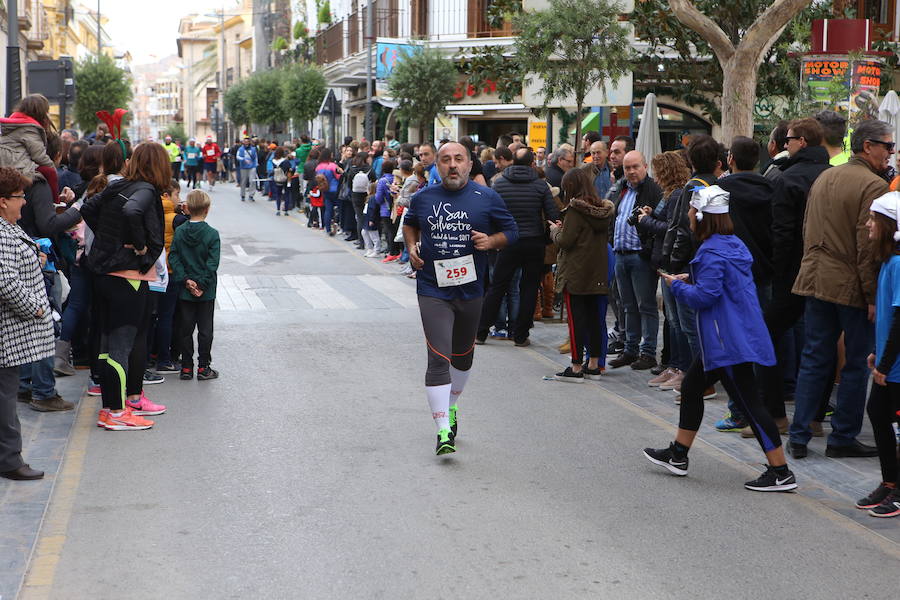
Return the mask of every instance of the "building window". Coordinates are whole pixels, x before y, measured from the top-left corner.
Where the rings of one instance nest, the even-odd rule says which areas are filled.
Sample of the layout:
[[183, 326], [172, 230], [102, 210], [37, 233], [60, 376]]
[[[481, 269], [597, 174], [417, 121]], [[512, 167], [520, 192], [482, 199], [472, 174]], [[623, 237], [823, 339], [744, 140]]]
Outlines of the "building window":
[[426, 37], [429, 35], [428, 26], [428, 12], [429, 4], [428, 0], [412, 0], [411, 7], [411, 32], [414, 37]]

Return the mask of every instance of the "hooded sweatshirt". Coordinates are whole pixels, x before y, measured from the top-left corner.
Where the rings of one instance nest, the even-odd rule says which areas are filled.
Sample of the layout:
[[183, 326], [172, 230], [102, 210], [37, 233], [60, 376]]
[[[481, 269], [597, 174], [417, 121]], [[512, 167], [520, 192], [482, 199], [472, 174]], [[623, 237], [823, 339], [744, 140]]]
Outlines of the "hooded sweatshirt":
[[615, 212], [613, 203], [603, 199], [597, 206], [581, 199], [573, 199], [563, 211], [563, 227], [557, 230], [553, 238], [559, 249], [557, 260], [556, 285], [558, 293], [565, 288], [570, 294], [583, 295], [607, 294], [609, 277], [607, 259], [607, 239], [611, 221]]
[[548, 185], [538, 177], [537, 172], [529, 166], [521, 165], [512, 165], [504, 170], [501, 176], [494, 181], [492, 188], [500, 195], [517, 224], [520, 239], [539, 237], [543, 238], [545, 230], [544, 226], [545, 220], [556, 221], [560, 215], [553, 201]]
[[683, 302], [695, 310], [704, 371], [749, 362], [771, 367], [775, 363], [774, 350], [763, 318], [751, 272], [753, 259], [748, 249], [737, 236], [714, 234], [702, 243], [690, 263], [692, 284], [677, 280], [672, 283], [672, 290], [677, 302]]
[[217, 272], [220, 259], [220, 240], [218, 231], [204, 221], [189, 221], [176, 229], [169, 257], [169, 264], [172, 270], [171, 280], [176, 281], [194, 280], [203, 293], [200, 297], [194, 297], [185, 287], [180, 294], [180, 300], [200, 302], [214, 300], [216, 296]]
[[771, 281], [773, 272], [772, 261], [772, 198], [774, 187], [770, 180], [754, 172], [742, 172], [730, 175], [719, 180], [718, 186], [729, 192], [729, 213], [733, 222], [735, 235], [743, 241], [753, 257], [752, 273], [754, 281], [759, 285]]

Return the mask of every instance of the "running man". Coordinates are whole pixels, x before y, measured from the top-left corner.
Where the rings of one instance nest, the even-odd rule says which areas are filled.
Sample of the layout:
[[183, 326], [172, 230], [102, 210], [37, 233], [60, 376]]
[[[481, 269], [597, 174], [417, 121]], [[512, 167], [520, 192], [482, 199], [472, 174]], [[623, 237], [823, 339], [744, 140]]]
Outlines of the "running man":
[[457, 403], [468, 379], [473, 360], [474, 343], [481, 312], [489, 250], [502, 248], [518, 239], [516, 223], [497, 193], [468, 179], [472, 164], [470, 152], [461, 144], [453, 142], [443, 145], [437, 153], [437, 166], [441, 179], [440, 184], [426, 187], [413, 196], [404, 222], [403, 233], [412, 266], [419, 271], [416, 278], [419, 305], [428, 352], [428, 364], [425, 377], [426, 394], [438, 432], [436, 455], [454, 453], [458, 422]]

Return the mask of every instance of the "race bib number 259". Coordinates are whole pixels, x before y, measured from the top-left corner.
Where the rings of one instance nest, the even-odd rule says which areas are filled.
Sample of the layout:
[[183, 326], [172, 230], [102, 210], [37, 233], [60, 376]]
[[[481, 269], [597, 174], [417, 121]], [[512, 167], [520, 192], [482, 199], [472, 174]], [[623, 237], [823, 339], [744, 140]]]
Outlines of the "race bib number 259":
[[457, 286], [477, 281], [477, 275], [473, 255], [469, 255], [458, 258], [439, 260], [435, 260], [434, 264], [438, 286], [443, 287]]

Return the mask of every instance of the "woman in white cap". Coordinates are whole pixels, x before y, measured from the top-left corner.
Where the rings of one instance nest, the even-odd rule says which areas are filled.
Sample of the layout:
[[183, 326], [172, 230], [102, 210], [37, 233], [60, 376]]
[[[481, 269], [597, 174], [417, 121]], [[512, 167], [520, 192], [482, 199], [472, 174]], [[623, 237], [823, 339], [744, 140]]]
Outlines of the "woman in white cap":
[[691, 275], [674, 276], [661, 272], [661, 276], [671, 288], [676, 300], [687, 304], [696, 311], [701, 352], [686, 373], [681, 388], [682, 397], [678, 429], [675, 439], [668, 448], [643, 450], [647, 459], [679, 476], [687, 475], [688, 453], [702, 421], [704, 390], [719, 381], [739, 404], [768, 460], [766, 471], [759, 478], [745, 483], [745, 488], [755, 491], [791, 491], [797, 488], [795, 477], [787, 466], [778, 429], [758, 397], [753, 363], [770, 366], [775, 362], [774, 351], [762, 316], [751, 271], [753, 259], [748, 249], [734, 233], [734, 227], [729, 214], [729, 193], [714, 185], [696, 191], [690, 202], [690, 227], [700, 246], [691, 264]]
[[892, 517], [900, 515], [900, 492], [897, 488], [898, 474], [897, 440], [892, 425], [898, 419], [900, 408], [900, 321], [900, 260], [900, 232], [897, 219], [900, 206], [900, 192], [894, 191], [875, 199], [871, 206], [867, 226], [875, 260], [882, 263], [878, 280], [876, 296], [876, 352], [868, 356], [868, 363], [873, 375], [873, 381], [867, 407], [878, 451], [883, 481], [876, 489], [856, 503], [857, 508], [867, 509], [870, 515], [877, 517]]

